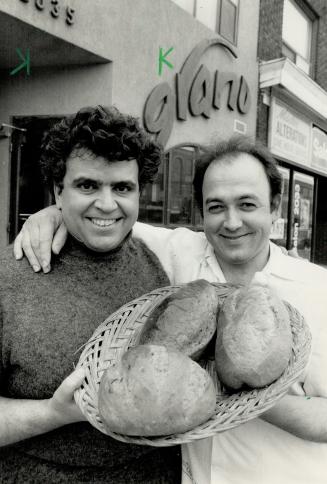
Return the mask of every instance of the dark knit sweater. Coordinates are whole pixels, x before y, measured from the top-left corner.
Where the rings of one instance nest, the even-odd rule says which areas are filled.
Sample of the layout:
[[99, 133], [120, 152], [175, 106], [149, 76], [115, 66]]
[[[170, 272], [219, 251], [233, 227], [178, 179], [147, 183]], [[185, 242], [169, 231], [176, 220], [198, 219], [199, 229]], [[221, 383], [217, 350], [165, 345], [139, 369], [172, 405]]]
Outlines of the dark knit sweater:
[[[160, 286], [168, 285], [169, 281], [155, 255], [142, 242], [129, 237], [122, 246], [114, 251], [104, 254], [91, 252], [70, 238], [61, 254], [53, 262], [53, 270], [48, 274], [34, 274], [26, 261], [17, 262], [13, 259], [11, 246], [0, 255], [0, 374], [0, 395], [12, 398], [42, 399], [50, 397], [65, 377], [72, 371], [80, 353], [75, 353], [89, 338], [97, 326], [110, 314], [129, 301]], [[179, 483], [181, 470], [179, 448], [158, 449], [150, 447], [121, 443], [102, 434], [86, 422], [69, 425], [34, 438], [0, 449], [0, 483], [76, 483], [83, 482], [120, 484], [135, 483]]]

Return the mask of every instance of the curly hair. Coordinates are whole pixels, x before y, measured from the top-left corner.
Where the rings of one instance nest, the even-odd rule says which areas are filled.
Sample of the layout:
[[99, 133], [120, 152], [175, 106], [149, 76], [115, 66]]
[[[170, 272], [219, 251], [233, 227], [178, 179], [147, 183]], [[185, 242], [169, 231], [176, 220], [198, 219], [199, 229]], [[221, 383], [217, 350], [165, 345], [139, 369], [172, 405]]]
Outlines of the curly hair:
[[141, 190], [145, 184], [153, 181], [157, 172], [163, 156], [161, 145], [154, 141], [150, 137], [140, 125], [137, 119], [129, 115], [122, 114], [117, 108], [113, 107], [108, 108], [100, 106], [83, 108], [74, 116], [66, 117], [54, 125], [44, 137], [41, 148], [41, 167], [45, 182], [51, 187], [55, 185], [61, 185], [65, 175], [67, 158], [76, 149], [87, 149], [97, 156], [102, 156], [110, 162], [129, 160], [137, 160], [139, 172], [138, 179]]
[[278, 170], [276, 161], [267, 148], [259, 143], [255, 143], [245, 136], [232, 136], [231, 138], [206, 147], [202, 146], [201, 153], [196, 161], [193, 181], [194, 195], [197, 205], [203, 217], [203, 182], [206, 170], [212, 162], [222, 160], [227, 161], [231, 161], [238, 155], [244, 153], [251, 155], [261, 163], [265, 171], [270, 187], [270, 195], [271, 209], [273, 210], [275, 207], [276, 196], [282, 194], [282, 176]]

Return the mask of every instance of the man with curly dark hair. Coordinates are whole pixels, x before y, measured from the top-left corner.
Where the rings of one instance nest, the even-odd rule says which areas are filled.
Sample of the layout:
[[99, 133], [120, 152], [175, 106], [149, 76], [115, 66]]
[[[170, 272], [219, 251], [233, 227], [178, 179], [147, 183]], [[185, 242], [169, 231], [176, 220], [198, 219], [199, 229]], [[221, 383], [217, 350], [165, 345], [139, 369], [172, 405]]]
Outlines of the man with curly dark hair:
[[140, 190], [143, 185], [153, 179], [161, 160], [161, 148], [148, 137], [135, 118], [121, 114], [117, 109], [99, 107], [80, 110], [75, 117], [67, 118], [52, 128], [46, 137], [42, 149], [42, 167], [47, 182], [53, 186], [57, 206], [60, 210], [69, 234], [63, 250], [53, 263], [53, 269], [46, 279], [30, 271], [27, 264], [13, 261], [10, 246], [0, 256], [0, 481], [8, 483], [77, 483], [82, 482], [123, 484], [130, 483], [156, 484], [161, 483], [174, 484], [180, 482], [181, 468], [179, 448], [174, 447], [162, 449], [121, 443], [99, 432], [88, 423], [73, 400], [74, 390], [80, 386], [85, 373], [79, 370], [71, 373], [79, 355], [76, 351], [89, 339], [96, 327], [121, 306], [133, 299], [158, 287], [168, 285], [169, 281], [157, 257], [144, 243], [132, 236], [132, 227], [137, 219]]
[[51, 188], [53, 184], [61, 185], [66, 172], [67, 159], [72, 153], [79, 149], [91, 151], [96, 156], [101, 156], [109, 162], [136, 160], [138, 167], [138, 179], [140, 191], [146, 183], [152, 182], [158, 170], [161, 160], [162, 151], [160, 145], [150, 138], [140, 126], [137, 119], [129, 115], [122, 114], [115, 107], [107, 108], [99, 105], [95, 108], [90, 107], [82, 108], [75, 116], [67, 117], [55, 125], [46, 136], [42, 146], [41, 165], [44, 178]]

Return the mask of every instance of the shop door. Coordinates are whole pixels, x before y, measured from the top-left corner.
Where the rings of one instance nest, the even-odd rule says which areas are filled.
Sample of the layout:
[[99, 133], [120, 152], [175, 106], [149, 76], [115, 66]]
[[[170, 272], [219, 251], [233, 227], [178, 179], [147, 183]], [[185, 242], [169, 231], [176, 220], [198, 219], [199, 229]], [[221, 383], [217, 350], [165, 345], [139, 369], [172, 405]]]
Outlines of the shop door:
[[11, 243], [21, 228], [24, 222], [29, 215], [52, 203], [53, 196], [43, 183], [39, 164], [41, 143], [44, 133], [56, 122], [62, 118], [55, 117], [38, 117], [19, 117], [13, 118], [13, 125], [27, 130], [23, 133], [17, 130], [13, 131], [11, 142], [11, 164], [10, 187], [9, 237]]
[[315, 248], [313, 261], [317, 264], [321, 265], [327, 268], [327, 195], [327, 177], [320, 176], [318, 177], [317, 198], [317, 206], [315, 234]]

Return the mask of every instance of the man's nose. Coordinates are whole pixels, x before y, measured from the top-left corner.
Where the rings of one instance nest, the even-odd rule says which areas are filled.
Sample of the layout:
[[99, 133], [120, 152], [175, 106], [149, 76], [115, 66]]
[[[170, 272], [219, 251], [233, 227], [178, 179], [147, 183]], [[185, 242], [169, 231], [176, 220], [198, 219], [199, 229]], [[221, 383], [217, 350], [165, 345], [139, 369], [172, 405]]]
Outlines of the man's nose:
[[104, 211], [105, 212], [109, 212], [115, 210], [118, 206], [116, 199], [115, 194], [110, 188], [102, 188], [104, 189], [100, 190], [94, 203], [94, 206], [100, 210]]
[[242, 220], [237, 210], [231, 209], [226, 211], [225, 216], [224, 222], [223, 224], [224, 228], [230, 231], [235, 231], [239, 229], [242, 225]]

